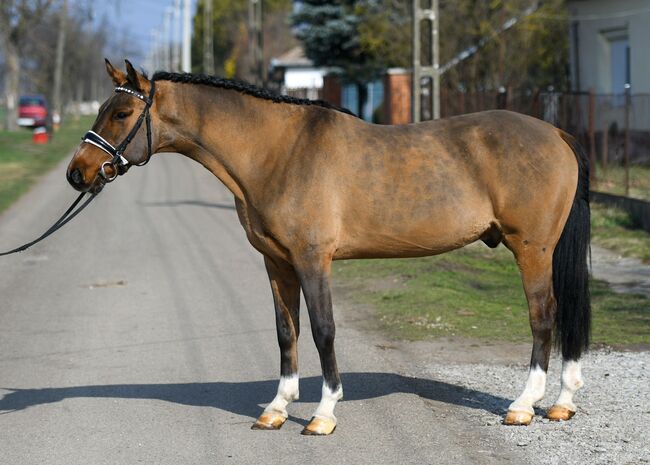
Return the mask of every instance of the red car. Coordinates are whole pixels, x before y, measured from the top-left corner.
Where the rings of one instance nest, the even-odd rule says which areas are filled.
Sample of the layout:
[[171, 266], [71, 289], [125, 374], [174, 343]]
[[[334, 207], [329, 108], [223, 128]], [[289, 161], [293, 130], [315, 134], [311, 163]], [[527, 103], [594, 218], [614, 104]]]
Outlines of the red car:
[[18, 125], [26, 127], [38, 127], [47, 125], [48, 113], [47, 105], [45, 97], [41, 95], [25, 95], [20, 97], [19, 102], [19, 112]]

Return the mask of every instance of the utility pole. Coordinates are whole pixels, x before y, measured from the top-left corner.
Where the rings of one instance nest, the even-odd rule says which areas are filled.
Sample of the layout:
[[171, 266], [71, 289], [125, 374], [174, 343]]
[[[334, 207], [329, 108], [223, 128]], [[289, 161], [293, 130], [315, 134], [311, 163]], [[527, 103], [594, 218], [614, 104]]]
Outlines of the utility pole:
[[151, 42], [152, 46], [149, 55], [149, 71], [154, 72], [159, 70], [158, 55], [158, 31], [154, 29], [150, 31]]
[[181, 67], [182, 71], [187, 73], [191, 72], [191, 33], [190, 26], [191, 28], [190, 11], [190, 0], [183, 0], [183, 29], [182, 52], [182, 65]]
[[62, 113], [62, 100], [61, 96], [62, 78], [62, 72], [64, 56], [64, 48], [67, 24], [67, 0], [64, 0], [60, 12], [60, 21], [57, 41], [56, 58], [54, 75], [53, 94], [53, 110], [60, 116]]
[[151, 32], [153, 43], [153, 71], [161, 70], [159, 42], [160, 40], [160, 30], [155, 29]]
[[260, 86], [264, 84], [264, 76], [263, 43], [262, 0], [249, 0], [249, 39], [251, 59], [252, 66], [255, 83]]
[[164, 13], [163, 36], [163, 41], [162, 46], [164, 53], [164, 62], [163, 66], [166, 71], [171, 71], [171, 62], [172, 40], [172, 22], [173, 10], [171, 7], [167, 7]]
[[[421, 122], [422, 112], [422, 78], [428, 78], [431, 82], [431, 90], [428, 96], [430, 100], [432, 119], [440, 119], [440, 83], [439, 60], [439, 0], [425, 0], [426, 7], [422, 7], [422, 0], [413, 0], [413, 122]], [[422, 31], [421, 24], [423, 20], [428, 21], [431, 27], [425, 28], [431, 31], [431, 38], [427, 40], [426, 58], [427, 64], [423, 66], [420, 59], [422, 50]]]
[[215, 73], [214, 64], [213, 30], [213, 0], [205, 0], [204, 6], [205, 6], [204, 10], [203, 51], [203, 71], [205, 74], [212, 75]]
[[173, 29], [172, 52], [172, 70], [176, 72], [180, 70], [181, 38], [181, 7], [180, 0], [174, 0], [173, 9]]

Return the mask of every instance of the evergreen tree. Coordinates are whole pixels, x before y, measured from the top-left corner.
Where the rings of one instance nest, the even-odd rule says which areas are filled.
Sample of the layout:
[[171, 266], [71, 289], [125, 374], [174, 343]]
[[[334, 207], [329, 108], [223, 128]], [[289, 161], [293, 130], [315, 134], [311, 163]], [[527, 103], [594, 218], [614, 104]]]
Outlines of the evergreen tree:
[[365, 83], [376, 75], [382, 69], [371, 53], [362, 47], [359, 29], [363, 19], [363, 13], [366, 0], [336, 0], [332, 1], [318, 0], [301, 0], [297, 5], [292, 18], [292, 22], [295, 28], [297, 38], [303, 43], [307, 57], [311, 59], [316, 66], [333, 67], [341, 68], [346, 78], [357, 85], [359, 93], [359, 104], [358, 113], [360, 113], [367, 98]]

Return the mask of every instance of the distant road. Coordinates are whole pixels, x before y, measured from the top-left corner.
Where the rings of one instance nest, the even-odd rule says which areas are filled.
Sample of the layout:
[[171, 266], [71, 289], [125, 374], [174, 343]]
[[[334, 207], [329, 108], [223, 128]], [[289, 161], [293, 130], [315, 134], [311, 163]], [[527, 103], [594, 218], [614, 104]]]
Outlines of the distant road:
[[[250, 431], [251, 423], [275, 394], [279, 363], [271, 298], [261, 256], [248, 244], [233, 207], [232, 196], [208, 171], [181, 156], [162, 155], [108, 186], [93, 205], [53, 237], [25, 253], [0, 259], [0, 464], [301, 464], [439, 464], [514, 463], [522, 460], [516, 447], [485, 446], [486, 431], [475, 418], [469, 422], [461, 411], [482, 412], [481, 398], [505, 407], [509, 401], [435, 381], [400, 375], [401, 365], [375, 335], [367, 335], [351, 327], [337, 308], [337, 350], [346, 399], [337, 406], [338, 428], [331, 438], [316, 438], [299, 436], [320, 397], [320, 369], [304, 309], [300, 352], [301, 400], [290, 406], [290, 419], [280, 432]], [[75, 196], [64, 177], [63, 163], [0, 218], [0, 249], [8, 249], [40, 234]]]

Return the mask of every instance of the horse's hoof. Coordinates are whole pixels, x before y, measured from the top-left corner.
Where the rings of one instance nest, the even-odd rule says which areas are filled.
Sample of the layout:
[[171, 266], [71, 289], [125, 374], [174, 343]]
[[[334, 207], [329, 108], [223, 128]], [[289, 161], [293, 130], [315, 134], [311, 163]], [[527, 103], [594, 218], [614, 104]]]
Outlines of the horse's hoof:
[[258, 430], [276, 430], [280, 429], [285, 422], [287, 417], [280, 413], [271, 411], [269, 412], [263, 412], [257, 420], [252, 426], [251, 429]]
[[532, 421], [534, 414], [529, 412], [516, 410], [518, 411], [509, 410], [502, 424], [509, 425], [529, 425]]
[[556, 405], [553, 405], [547, 412], [546, 416], [549, 420], [554, 421], [566, 421], [570, 419], [575, 415], [575, 411], [569, 410], [568, 408]]
[[313, 417], [310, 421], [308, 425], [302, 430], [301, 434], [306, 435], [328, 435], [334, 432], [336, 425], [335, 421], [327, 418], [319, 417]]

